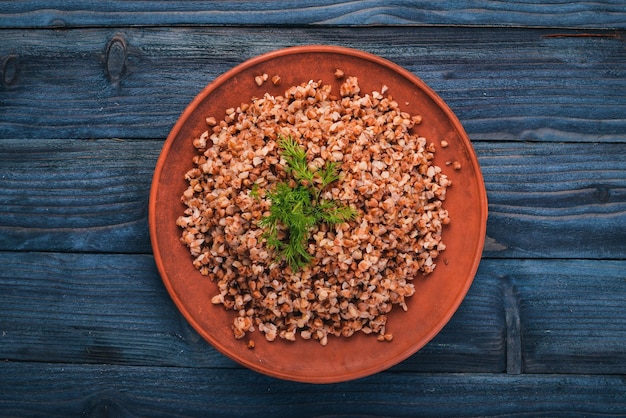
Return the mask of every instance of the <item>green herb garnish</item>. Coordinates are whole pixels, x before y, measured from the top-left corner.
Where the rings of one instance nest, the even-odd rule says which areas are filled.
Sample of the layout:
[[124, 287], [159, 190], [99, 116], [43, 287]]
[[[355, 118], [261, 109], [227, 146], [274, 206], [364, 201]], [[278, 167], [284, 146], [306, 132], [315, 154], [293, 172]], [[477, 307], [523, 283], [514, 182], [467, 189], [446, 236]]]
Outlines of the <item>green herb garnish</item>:
[[256, 199], [258, 199], [260, 198], [259, 191], [259, 185], [256, 183], [254, 183], [250, 191], [250, 196]]
[[321, 200], [320, 195], [324, 188], [333, 182], [339, 179], [339, 164], [335, 162], [327, 162], [321, 170], [312, 171], [309, 167], [306, 158], [306, 150], [298, 144], [291, 136], [286, 138], [279, 137], [278, 144], [287, 163], [287, 170], [296, 182], [279, 182], [273, 190], [267, 193], [267, 197], [271, 201], [270, 214], [260, 221], [260, 225], [266, 228], [264, 235], [268, 247], [277, 251], [280, 257], [284, 258], [294, 272], [308, 264], [312, 258], [307, 249], [310, 230], [319, 223], [339, 224], [355, 218], [357, 214], [355, 209], [332, 200]]

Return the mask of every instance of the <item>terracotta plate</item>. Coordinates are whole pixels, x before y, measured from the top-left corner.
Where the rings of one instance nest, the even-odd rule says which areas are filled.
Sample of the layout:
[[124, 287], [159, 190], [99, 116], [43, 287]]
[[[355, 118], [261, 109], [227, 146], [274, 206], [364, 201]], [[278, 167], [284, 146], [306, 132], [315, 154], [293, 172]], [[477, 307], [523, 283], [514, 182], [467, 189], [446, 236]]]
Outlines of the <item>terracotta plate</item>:
[[[200, 335], [222, 353], [249, 368], [274, 377], [302, 382], [325, 383], [344, 381], [370, 375], [395, 365], [419, 350], [439, 332], [455, 312], [468, 291], [478, 267], [484, 243], [487, 213], [487, 200], [482, 176], [471, 143], [458, 120], [441, 98], [412, 73], [380, 57], [350, 49], [327, 46], [306, 46], [278, 50], [247, 61], [215, 79], [192, 101], [173, 128], [165, 143], [156, 167], [150, 196], [149, 225], [155, 260], [167, 290], [184, 316]], [[251, 334], [257, 344], [253, 350], [246, 347], [247, 338], [235, 341], [230, 327], [235, 313], [211, 304], [210, 299], [216, 292], [216, 285], [196, 271], [187, 248], [179, 242], [181, 231], [174, 222], [185, 210], [180, 198], [187, 185], [183, 175], [192, 167], [191, 158], [196, 153], [191, 141], [206, 129], [205, 118], [212, 115], [219, 119], [224, 116], [225, 109], [249, 102], [252, 96], [260, 97], [266, 92], [279, 95], [287, 88], [314, 79], [333, 86], [333, 91], [338, 92], [340, 82], [332, 75], [337, 68], [358, 78], [362, 94], [380, 90], [383, 84], [405, 112], [423, 115], [423, 123], [416, 128], [420, 134], [436, 144], [445, 139], [450, 145], [446, 148], [438, 147], [435, 160], [453, 182], [444, 204], [450, 214], [451, 222], [444, 230], [443, 240], [448, 247], [437, 260], [435, 272], [427, 277], [414, 280], [416, 292], [408, 301], [408, 313], [396, 306], [389, 315], [387, 328], [394, 336], [393, 342], [378, 342], [375, 336], [358, 333], [349, 338], [329, 338], [328, 346], [322, 346], [316, 341], [308, 340], [266, 342], [259, 331]], [[264, 73], [281, 76], [283, 82], [277, 87], [268, 81], [260, 87], [255, 84], [254, 77]], [[446, 161], [457, 161], [462, 165], [460, 171], [445, 165]]]

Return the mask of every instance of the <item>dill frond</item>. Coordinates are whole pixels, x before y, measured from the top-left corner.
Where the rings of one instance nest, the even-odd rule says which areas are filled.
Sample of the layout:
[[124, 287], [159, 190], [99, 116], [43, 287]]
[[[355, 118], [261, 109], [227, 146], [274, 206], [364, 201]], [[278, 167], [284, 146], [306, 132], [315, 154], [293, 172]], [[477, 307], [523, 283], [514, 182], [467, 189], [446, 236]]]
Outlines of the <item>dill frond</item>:
[[306, 150], [298, 144], [298, 142], [290, 136], [286, 137], [279, 136], [278, 142], [278, 146], [283, 150], [282, 154], [286, 161], [288, 170], [293, 176], [296, 181], [305, 181], [309, 184], [313, 181], [314, 173], [309, 169], [306, 157]]
[[[275, 250], [280, 258], [284, 259], [294, 272], [305, 266], [311, 261], [312, 257], [307, 250], [310, 230], [319, 223], [338, 224], [354, 219], [357, 214], [356, 210], [332, 200], [320, 200], [321, 191], [330, 184], [339, 179], [339, 164], [335, 162], [327, 162], [321, 172], [312, 171], [308, 166], [306, 158], [306, 150], [290, 136], [286, 138], [279, 137], [278, 144], [287, 163], [287, 170], [295, 179], [297, 184], [293, 187], [287, 182], [281, 182], [265, 195], [271, 202], [269, 215], [262, 219], [259, 224], [266, 229], [263, 235], [269, 248]], [[320, 176], [321, 182], [319, 186], [315, 186], [314, 179], [316, 175]], [[258, 191], [254, 189], [254, 195], [258, 195]]]
[[251, 188], [250, 192], [250, 196], [257, 200], [260, 199], [259, 191], [259, 187], [258, 183], [254, 183]]
[[339, 164], [336, 162], [326, 162], [324, 167], [320, 174], [321, 181], [320, 191], [330, 184], [339, 179]]
[[357, 214], [356, 210], [349, 206], [339, 205], [334, 201], [326, 201], [321, 203], [316, 207], [317, 211], [317, 218], [324, 222], [332, 225], [339, 224], [355, 219]]

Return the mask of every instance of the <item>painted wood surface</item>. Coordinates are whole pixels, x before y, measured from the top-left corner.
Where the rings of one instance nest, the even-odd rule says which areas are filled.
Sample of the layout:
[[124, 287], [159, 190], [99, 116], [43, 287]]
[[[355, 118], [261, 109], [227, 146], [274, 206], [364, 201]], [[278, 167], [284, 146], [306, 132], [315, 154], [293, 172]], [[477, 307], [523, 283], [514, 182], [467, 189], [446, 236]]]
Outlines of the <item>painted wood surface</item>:
[[[6, 267], [0, 275], [1, 360], [23, 362], [45, 361], [62, 364], [114, 364], [131, 366], [222, 368], [240, 368], [204, 342], [177, 311], [161, 281], [151, 256], [112, 254], [16, 253], [0, 252], [0, 263]], [[626, 374], [626, 318], [623, 314], [626, 262], [601, 260], [509, 260], [485, 259], [463, 304], [441, 333], [421, 351], [392, 369], [396, 372], [479, 373], [539, 373]]]
[[113, 365], [66, 365], [39, 363], [10, 363], [3, 368], [3, 378], [6, 388], [0, 396], [5, 414], [13, 416], [149, 416], [274, 417], [365, 416], [430, 417], [541, 416], [554, 417], [623, 416], [626, 407], [623, 377], [612, 375], [575, 376], [567, 375], [533, 375], [515, 376], [487, 374], [415, 374], [386, 372], [353, 382], [330, 385], [308, 385], [275, 380], [246, 370], [156, 367], [131, 368]]
[[[0, 300], [0, 317], [7, 319], [3, 321], [3, 341], [12, 351], [3, 350], [0, 359], [15, 361], [36, 361], [43, 357], [57, 363], [79, 363], [192, 367], [236, 367], [233, 363], [204, 342], [177, 311], [161, 281], [150, 255], [117, 255], [22, 253], [0, 253], [0, 261], [11, 262], [11, 266], [3, 275]], [[448, 328], [425, 350], [397, 368], [401, 370], [446, 371], [503, 372], [505, 367], [504, 336], [506, 332], [500, 294], [501, 285], [497, 279], [487, 278], [476, 283], [475, 289]], [[467, 338], [463, 341], [458, 339], [457, 334], [463, 332]], [[114, 325], [109, 318], [117, 318]], [[484, 318], [480, 325], [475, 321]]]
[[[88, 140], [54, 139], [33, 141], [5, 139], [0, 142], [0, 250], [138, 253], [151, 253], [147, 224], [147, 208], [152, 175], [163, 141], [159, 140], [112, 139]], [[579, 143], [479, 141], [474, 144], [485, 180], [489, 204], [489, 213], [485, 257], [576, 258], [622, 258], [626, 251], [626, 222], [626, 147], [619, 143]]]
[[[626, 416], [626, 52], [622, 31], [626, 25], [626, 8], [621, 0], [560, 2], [314, 1], [291, 2], [131, 1], [86, 2], [52, 1], [1, 2], [0, 8], [0, 329], [0, 416], [356, 416]], [[377, 54], [401, 65], [427, 82], [453, 109], [472, 139], [485, 179], [489, 202], [486, 244], [480, 268], [467, 297], [446, 327], [424, 349], [383, 373], [351, 382], [329, 385], [296, 384], [270, 378], [240, 367], [204, 342], [178, 312], [164, 288], [152, 258], [147, 225], [148, 194], [154, 166], [168, 132], [189, 101], [211, 80], [246, 59], [277, 48], [314, 43], [348, 46]]]
[[331, 26], [420, 25], [559, 27], [592, 28], [624, 28], [626, 24], [626, 9], [622, 0], [552, 2], [540, 1], [511, 2], [495, 0], [441, 2], [434, 0], [374, 0], [352, 1], [317, 0], [289, 1], [193, 1], [155, 0], [138, 2], [121, 0], [101, 2], [53, 0], [49, 1], [31, 1], [5, 2], [0, 9], [0, 27], [45, 27], [145, 25], [149, 26], [194, 25], [313, 25]]
[[0, 114], [0, 139], [55, 138], [164, 138], [190, 100], [214, 78], [251, 57], [283, 47], [307, 44], [335, 44], [363, 50], [382, 56], [409, 70], [422, 79], [444, 99], [459, 118], [472, 140], [505, 140], [573, 142], [626, 142], [626, 49], [621, 35], [608, 31], [588, 32], [553, 30], [458, 28], [341, 28], [323, 29], [295, 28], [108, 28], [104, 29], [41, 30], [12, 30], [4, 32], [0, 50], [3, 110]]

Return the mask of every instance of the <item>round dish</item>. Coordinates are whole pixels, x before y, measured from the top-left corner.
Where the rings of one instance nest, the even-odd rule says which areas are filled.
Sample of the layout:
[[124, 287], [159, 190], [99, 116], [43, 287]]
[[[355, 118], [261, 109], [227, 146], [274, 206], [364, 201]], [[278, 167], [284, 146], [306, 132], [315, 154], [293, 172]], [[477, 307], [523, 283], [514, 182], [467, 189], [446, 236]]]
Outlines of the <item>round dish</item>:
[[[248, 368], [278, 378], [309, 383], [329, 383], [351, 380], [376, 373], [399, 363], [419, 350], [439, 332], [454, 314], [470, 287], [480, 262], [485, 236], [487, 213], [487, 199], [483, 180], [477, 159], [467, 135], [456, 117], [442, 99], [417, 77], [408, 71], [380, 57], [356, 50], [332, 46], [303, 46], [279, 50], [250, 59], [215, 79], [191, 102], [173, 128], [166, 141], [156, 167], [150, 195], [149, 212], [149, 226], [155, 261], [164, 283], [176, 306], [197, 332], [220, 352]], [[265, 92], [275, 95], [282, 94], [286, 88], [312, 80], [321, 80], [338, 91], [340, 83], [333, 75], [338, 67], [348, 76], [356, 76], [363, 92], [379, 91], [384, 84], [403, 111], [423, 115], [423, 122], [417, 127], [419, 134], [437, 146], [434, 163], [442, 168], [452, 183], [444, 203], [452, 222], [444, 228], [443, 239], [447, 247], [438, 258], [436, 270], [424, 278], [418, 277], [414, 280], [415, 294], [408, 299], [408, 312], [396, 306], [389, 315], [387, 329], [395, 335], [391, 342], [378, 342], [375, 336], [358, 333], [348, 338], [330, 338], [326, 347], [315, 341], [298, 339], [294, 342], [277, 339], [268, 343], [258, 331], [251, 335], [257, 345], [252, 349], [247, 347], [248, 338], [235, 340], [230, 326], [236, 313], [211, 303], [211, 296], [216, 293], [216, 284], [200, 274], [194, 267], [188, 249], [179, 241], [182, 232], [175, 221], [185, 210], [180, 198], [188, 185], [183, 175], [192, 167], [192, 158], [196, 151], [191, 141], [206, 130], [206, 116], [223, 117], [225, 110], [249, 101], [253, 96], [262, 97]], [[259, 86], [254, 79], [261, 74], [279, 75], [283, 81], [278, 87], [268, 81]], [[446, 148], [439, 146], [442, 139], [449, 143]]]

